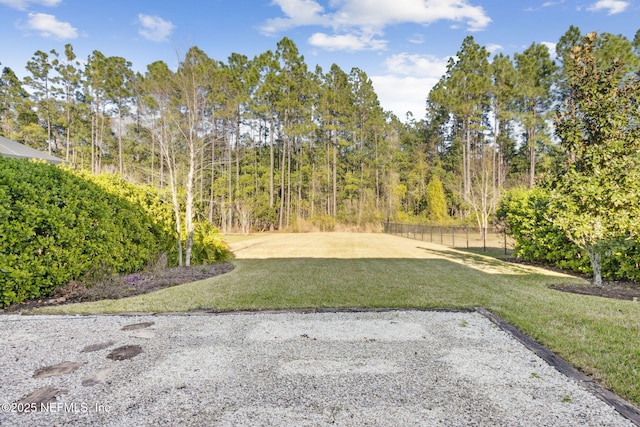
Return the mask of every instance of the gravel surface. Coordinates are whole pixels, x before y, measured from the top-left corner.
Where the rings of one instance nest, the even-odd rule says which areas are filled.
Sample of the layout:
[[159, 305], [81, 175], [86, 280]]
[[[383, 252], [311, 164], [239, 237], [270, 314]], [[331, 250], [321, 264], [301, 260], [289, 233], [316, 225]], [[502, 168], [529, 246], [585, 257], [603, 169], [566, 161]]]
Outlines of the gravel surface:
[[631, 426], [631, 421], [550, 366], [479, 313], [392, 311], [373, 313], [265, 313], [214, 315], [74, 316], [28, 316], [10, 315], [0, 316], [0, 365], [2, 369], [0, 426], [97, 425], [116, 426], [139, 425], [403, 425]]

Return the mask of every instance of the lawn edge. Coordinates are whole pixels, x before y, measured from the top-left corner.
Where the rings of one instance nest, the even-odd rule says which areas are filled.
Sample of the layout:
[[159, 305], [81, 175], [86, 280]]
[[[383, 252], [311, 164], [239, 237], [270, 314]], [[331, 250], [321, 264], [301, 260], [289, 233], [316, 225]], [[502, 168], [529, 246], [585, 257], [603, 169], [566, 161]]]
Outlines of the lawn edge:
[[591, 378], [584, 374], [560, 357], [497, 315], [481, 307], [476, 307], [474, 310], [488, 319], [502, 330], [508, 333], [543, 360], [562, 374], [575, 381], [589, 392], [612, 407], [618, 412], [636, 425], [640, 427], [640, 409], [611, 391], [601, 385]]

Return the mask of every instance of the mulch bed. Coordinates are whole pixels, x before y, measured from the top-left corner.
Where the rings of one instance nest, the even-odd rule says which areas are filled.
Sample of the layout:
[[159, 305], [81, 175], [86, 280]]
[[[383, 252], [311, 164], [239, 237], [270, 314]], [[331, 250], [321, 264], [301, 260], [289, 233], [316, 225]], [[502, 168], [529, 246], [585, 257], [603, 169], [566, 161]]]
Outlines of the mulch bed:
[[604, 285], [600, 287], [589, 285], [551, 286], [550, 288], [560, 291], [586, 295], [596, 296], [623, 300], [640, 301], [640, 283], [634, 282], [604, 282]]
[[93, 281], [90, 285], [75, 281], [56, 290], [52, 297], [24, 301], [19, 304], [14, 304], [4, 308], [0, 312], [16, 312], [44, 306], [52, 306], [79, 302], [96, 301], [106, 299], [118, 299], [147, 293], [178, 285], [205, 279], [230, 272], [234, 268], [232, 264], [225, 262], [220, 262], [212, 264], [196, 266], [164, 268], [153, 272], [143, 272], [115, 277], [111, 277]]
[[[614, 281], [605, 281], [603, 285], [599, 287], [592, 284], [584, 285], [581, 284], [560, 286], [556, 285], [549, 286], [549, 288], [560, 291], [584, 295], [596, 296], [606, 298], [635, 301], [640, 301], [640, 282]], [[534, 266], [578, 277], [589, 281], [592, 277], [579, 274], [568, 270], [564, 270], [552, 265], [523, 260], [519, 258], [508, 258], [503, 261]]]

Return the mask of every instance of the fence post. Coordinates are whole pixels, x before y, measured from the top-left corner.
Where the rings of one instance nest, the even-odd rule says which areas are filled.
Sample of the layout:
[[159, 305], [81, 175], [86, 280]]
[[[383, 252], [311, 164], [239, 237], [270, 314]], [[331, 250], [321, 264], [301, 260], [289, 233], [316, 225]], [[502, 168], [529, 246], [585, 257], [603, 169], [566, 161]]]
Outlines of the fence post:
[[455, 247], [455, 228], [456, 227], [452, 226], [452, 245], [450, 246]]
[[507, 239], [506, 230], [504, 233], [504, 254], [506, 257], [507, 253]]
[[465, 226], [466, 242], [466, 248], [469, 249], [469, 232], [468, 225]]
[[440, 243], [443, 244], [443, 228], [442, 226], [438, 227], [440, 228]]

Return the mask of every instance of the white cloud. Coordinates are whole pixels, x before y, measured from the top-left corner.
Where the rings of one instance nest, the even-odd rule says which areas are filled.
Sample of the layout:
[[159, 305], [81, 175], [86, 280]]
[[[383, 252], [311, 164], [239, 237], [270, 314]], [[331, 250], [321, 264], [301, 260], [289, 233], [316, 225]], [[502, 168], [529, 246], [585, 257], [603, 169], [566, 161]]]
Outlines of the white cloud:
[[544, 3], [543, 3], [542, 7], [544, 8], [549, 7], [553, 7], [564, 3], [566, 1], [564, 0], [555, 1], [551, 0]]
[[449, 58], [439, 58], [429, 55], [420, 55], [414, 54], [402, 53], [390, 56], [385, 61], [385, 65], [388, 71], [393, 74], [398, 75], [412, 76], [422, 78], [430, 78], [439, 80], [441, 76], [445, 74]]
[[618, 14], [624, 11], [628, 7], [630, 3], [628, 1], [616, 0], [600, 0], [590, 6], [587, 10], [596, 12], [603, 10], [608, 10], [608, 15]]
[[148, 40], [159, 42], [166, 41], [173, 31], [175, 27], [174, 24], [158, 16], [155, 16], [143, 14], [139, 14], [138, 17], [139, 23], [143, 27], [139, 29], [139, 34]]
[[424, 42], [424, 38], [422, 34], [415, 34], [411, 37], [410, 37], [408, 41], [411, 43], [416, 44], [423, 44]]
[[28, 28], [38, 31], [41, 36], [49, 38], [51, 37], [59, 39], [73, 39], [78, 36], [77, 29], [73, 27], [67, 22], [58, 21], [54, 15], [39, 13], [29, 13], [27, 22]]
[[286, 17], [269, 19], [262, 27], [262, 31], [267, 34], [272, 34], [295, 27], [311, 25], [327, 25], [331, 22], [322, 15], [325, 9], [314, 0], [274, 0], [273, 3], [279, 6]]
[[[477, 31], [486, 28], [491, 20], [482, 7], [471, 5], [468, 0], [332, 0], [328, 3], [332, 10], [327, 11], [316, 0], [273, 0], [273, 4], [279, 6], [284, 16], [267, 20], [261, 29], [264, 34], [274, 34], [284, 30], [304, 26], [316, 26], [331, 27], [337, 34], [332, 36], [317, 36], [333, 50], [342, 44], [352, 51], [359, 34], [374, 34], [381, 35], [387, 26], [408, 23], [428, 25], [442, 20], [465, 24], [468, 30]], [[354, 34], [349, 43], [345, 42], [344, 35]], [[361, 49], [370, 49], [372, 45], [364, 43]], [[331, 41], [329, 37], [336, 37]]]
[[329, 51], [341, 50], [346, 51], [379, 50], [385, 50], [387, 42], [385, 40], [375, 39], [371, 36], [359, 36], [355, 34], [333, 35], [329, 35], [322, 33], [315, 33], [309, 38], [308, 42], [313, 46], [319, 47]]
[[528, 7], [524, 9], [522, 9], [526, 12], [533, 12], [541, 10], [545, 8], [549, 8], [558, 6], [563, 4], [567, 1], [565, 0], [551, 0], [544, 2], [541, 6], [537, 7]]
[[339, 3], [341, 7], [333, 14], [333, 19], [338, 25], [383, 28], [389, 25], [405, 23], [428, 24], [443, 20], [466, 23], [469, 30], [474, 31], [484, 29], [491, 21], [484, 11], [482, 7], [470, 5], [467, 0], [379, 0], [374, 2], [369, 0], [343, 0]]
[[416, 121], [425, 118], [426, 106], [426, 100], [430, 91], [446, 72], [449, 57], [441, 58], [431, 55], [421, 55], [404, 53], [389, 56], [385, 61], [385, 66], [389, 74], [373, 76], [371, 78], [383, 109], [392, 112], [401, 120], [405, 120], [407, 112], [411, 112]]
[[504, 49], [505, 48], [501, 45], [497, 44], [488, 44], [486, 47], [487, 51], [491, 54], [494, 54]]
[[48, 7], [52, 7], [56, 6], [62, 2], [62, 0], [0, 0], [0, 4], [3, 4], [12, 8], [20, 10], [26, 10], [30, 4], [39, 5]]
[[426, 77], [422, 78], [414, 77], [400, 77], [388, 75], [382, 76], [374, 76], [370, 77], [372, 81], [380, 102], [382, 108], [386, 111], [390, 111], [396, 115], [400, 120], [405, 120], [407, 112], [411, 112], [416, 120], [424, 119], [426, 112], [426, 100], [430, 91], [439, 79]]
[[555, 60], [556, 58], [557, 60], [557, 53], [556, 49], [557, 43], [551, 42], [544, 42], [544, 41], [540, 43], [548, 48], [550, 55], [551, 58]]

